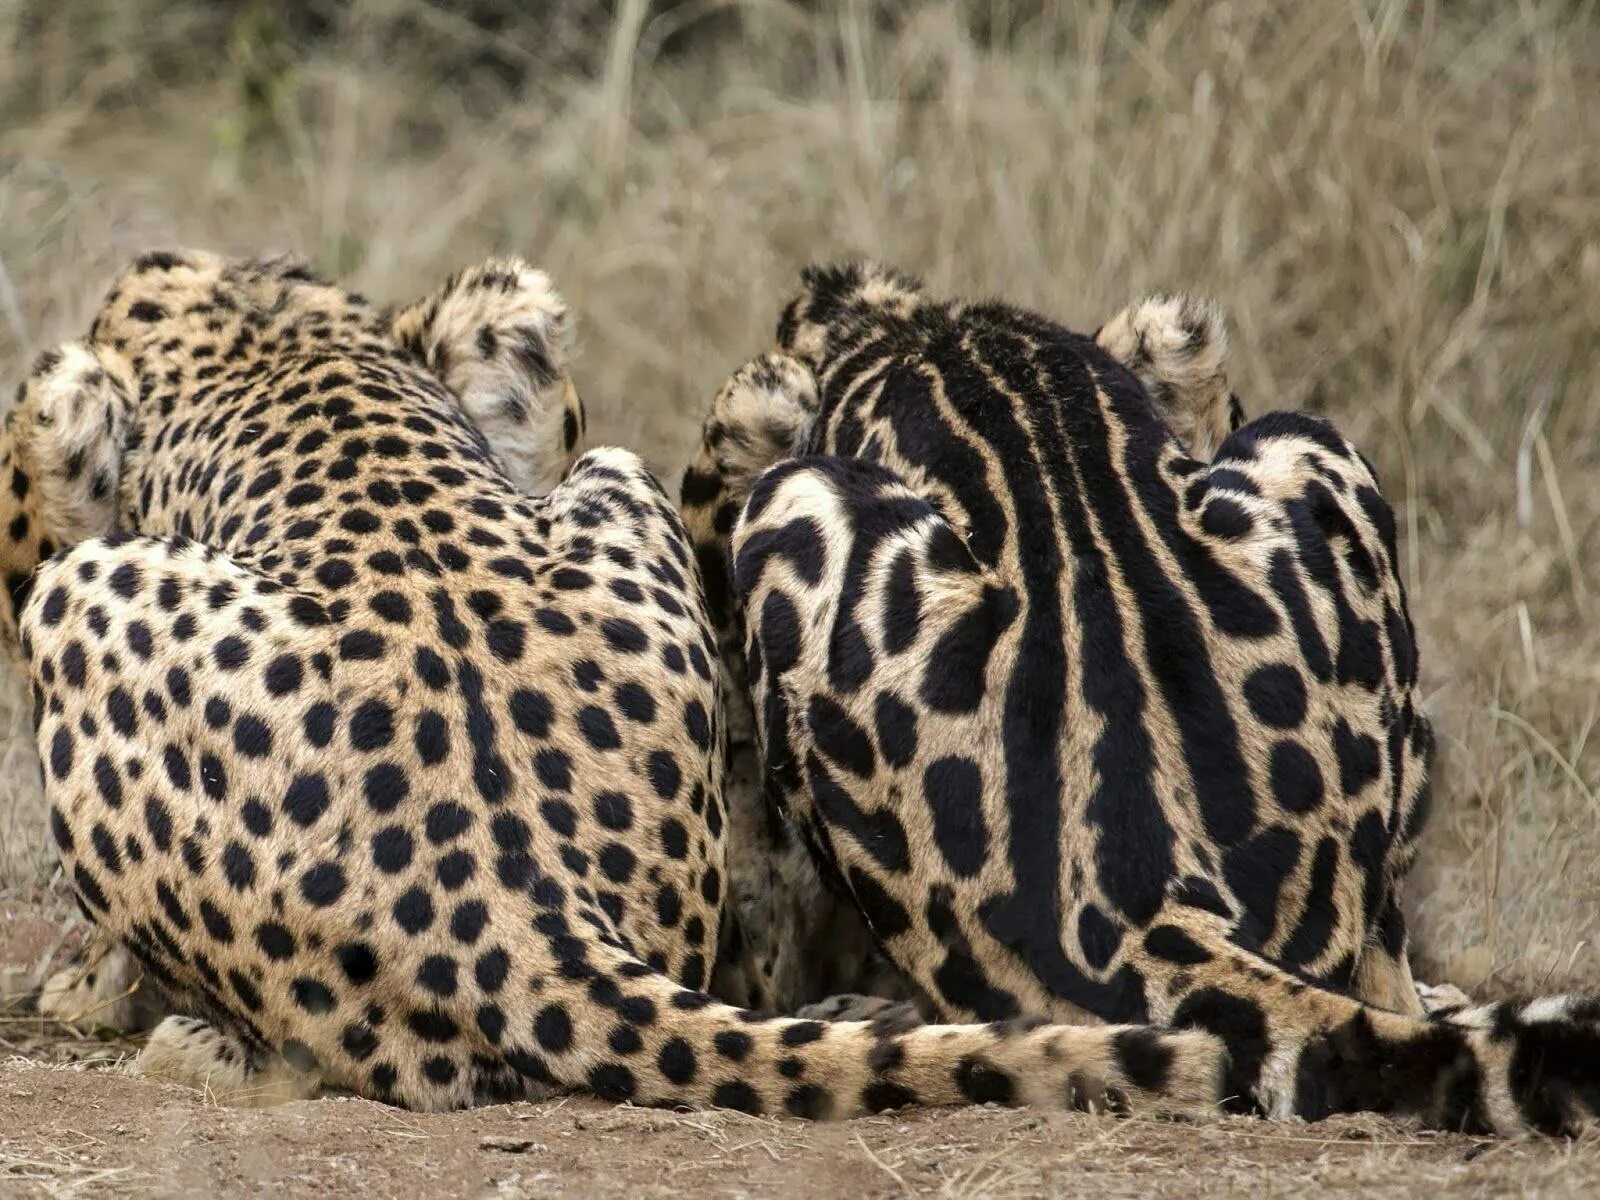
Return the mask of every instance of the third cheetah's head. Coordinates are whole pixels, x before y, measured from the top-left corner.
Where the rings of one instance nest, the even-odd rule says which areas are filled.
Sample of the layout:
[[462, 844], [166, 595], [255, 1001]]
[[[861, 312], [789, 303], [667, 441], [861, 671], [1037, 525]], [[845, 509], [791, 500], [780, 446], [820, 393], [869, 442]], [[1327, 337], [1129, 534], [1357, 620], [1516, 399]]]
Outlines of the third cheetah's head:
[[778, 324], [778, 347], [817, 371], [840, 335], [882, 316], [909, 318], [921, 301], [922, 284], [918, 279], [881, 264], [866, 261], [834, 265], [813, 265], [803, 270], [801, 291], [785, 308]]

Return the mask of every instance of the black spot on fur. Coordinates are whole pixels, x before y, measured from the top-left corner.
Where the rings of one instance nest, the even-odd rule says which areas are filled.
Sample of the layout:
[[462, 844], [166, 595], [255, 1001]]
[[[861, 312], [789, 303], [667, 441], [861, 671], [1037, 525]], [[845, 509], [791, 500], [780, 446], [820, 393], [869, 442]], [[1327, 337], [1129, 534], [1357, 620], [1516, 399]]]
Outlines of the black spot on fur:
[[1265, 1016], [1257, 1005], [1247, 998], [1233, 995], [1216, 988], [1202, 988], [1186, 996], [1171, 1020], [1174, 1028], [1196, 1028], [1210, 1032], [1222, 1039], [1229, 1053], [1224, 1092], [1224, 1106], [1231, 1112], [1259, 1112], [1255, 1090], [1269, 1046]]

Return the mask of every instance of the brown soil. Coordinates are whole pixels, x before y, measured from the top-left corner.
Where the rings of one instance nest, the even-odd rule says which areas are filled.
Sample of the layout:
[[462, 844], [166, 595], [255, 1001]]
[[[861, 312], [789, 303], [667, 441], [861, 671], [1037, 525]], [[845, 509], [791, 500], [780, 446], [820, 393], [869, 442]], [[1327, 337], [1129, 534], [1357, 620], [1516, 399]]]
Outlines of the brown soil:
[[1285, 1127], [1236, 1118], [1190, 1125], [989, 1108], [958, 1112], [909, 1112], [823, 1127], [726, 1113], [668, 1113], [568, 1099], [443, 1114], [415, 1114], [356, 1099], [326, 1099], [257, 1110], [222, 1108], [186, 1091], [125, 1076], [120, 1071], [13, 1061], [0, 1066], [0, 1194], [145, 1196], [249, 1194], [255, 1196], [580, 1196], [1154, 1196], [1375, 1194], [1426, 1189], [1431, 1195], [1593, 1195], [1600, 1186], [1600, 1144], [1493, 1143], [1407, 1132], [1374, 1118]]

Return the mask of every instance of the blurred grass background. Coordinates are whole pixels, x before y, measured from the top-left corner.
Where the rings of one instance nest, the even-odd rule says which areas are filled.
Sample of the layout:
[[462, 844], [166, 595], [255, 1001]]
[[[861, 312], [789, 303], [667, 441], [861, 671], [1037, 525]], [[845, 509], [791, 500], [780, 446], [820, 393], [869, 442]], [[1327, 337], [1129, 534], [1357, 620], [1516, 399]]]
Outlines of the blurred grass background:
[[[241, 252], [295, 248], [382, 301], [412, 296], [481, 254], [518, 251], [552, 271], [580, 316], [579, 382], [597, 439], [635, 447], [674, 485], [709, 397], [731, 368], [764, 345], [798, 267], [811, 258], [870, 253], [922, 274], [939, 290], [999, 294], [1088, 329], [1141, 289], [1185, 287], [1213, 291], [1231, 314], [1236, 385], [1251, 409], [1306, 407], [1337, 419], [1376, 462], [1401, 516], [1407, 573], [1423, 644], [1427, 701], [1443, 741], [1436, 813], [1411, 894], [1422, 975], [1495, 990], [1600, 984], [1600, 635], [1595, 626], [1600, 565], [1600, 13], [1576, 0], [1331, 0], [883, 2], [879, 0], [470, 0], [284, 0], [0, 0], [0, 384], [14, 385], [39, 349], [81, 330], [111, 274], [137, 250], [182, 242]], [[22, 696], [9, 678], [0, 697], [0, 887], [26, 897], [52, 894], [35, 760]]]

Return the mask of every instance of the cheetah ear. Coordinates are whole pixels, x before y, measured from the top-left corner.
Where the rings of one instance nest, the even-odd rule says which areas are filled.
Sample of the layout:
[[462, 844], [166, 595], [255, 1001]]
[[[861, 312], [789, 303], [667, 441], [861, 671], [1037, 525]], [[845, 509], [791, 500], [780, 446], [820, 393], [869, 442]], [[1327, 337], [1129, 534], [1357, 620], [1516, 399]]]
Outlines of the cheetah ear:
[[1156, 409], [1180, 441], [1197, 457], [1208, 461], [1236, 423], [1237, 401], [1230, 391], [1226, 374], [1227, 332], [1221, 307], [1210, 298], [1180, 294], [1145, 297], [1126, 307], [1098, 330], [1093, 340], [1138, 377]]
[[130, 424], [133, 377], [124, 360], [107, 349], [74, 340], [41, 355], [21, 387], [0, 435], [0, 574], [10, 595], [12, 623], [25, 603], [34, 570], [54, 553], [85, 539], [110, 533], [115, 523], [119, 487]]
[[38, 493], [38, 505], [46, 530], [54, 535], [58, 548], [110, 532], [115, 522], [117, 496], [129, 428], [134, 387], [131, 370], [116, 355], [78, 343], [63, 344], [55, 368], [42, 372], [37, 369], [24, 386], [24, 407], [17, 424], [19, 458], [33, 467]]
[[765, 470], [776, 462], [800, 453], [810, 434], [819, 406], [816, 385], [810, 371], [798, 359], [770, 352], [745, 364], [727, 381], [717, 395], [703, 433], [704, 452], [729, 492], [743, 497]]
[[532, 494], [548, 493], [564, 476], [577, 454], [586, 422], [583, 409], [566, 369], [572, 330], [569, 309], [548, 276], [518, 259], [493, 259], [454, 276], [428, 298], [389, 314], [389, 330], [402, 347], [414, 354], [458, 397], [464, 414], [479, 428], [515, 485]]
[[803, 270], [801, 289], [785, 308], [777, 330], [778, 347], [818, 371], [826, 357], [833, 332], [858, 322], [869, 322], [876, 316], [908, 317], [922, 300], [922, 281], [890, 266], [869, 261], [830, 265], [812, 265]]

